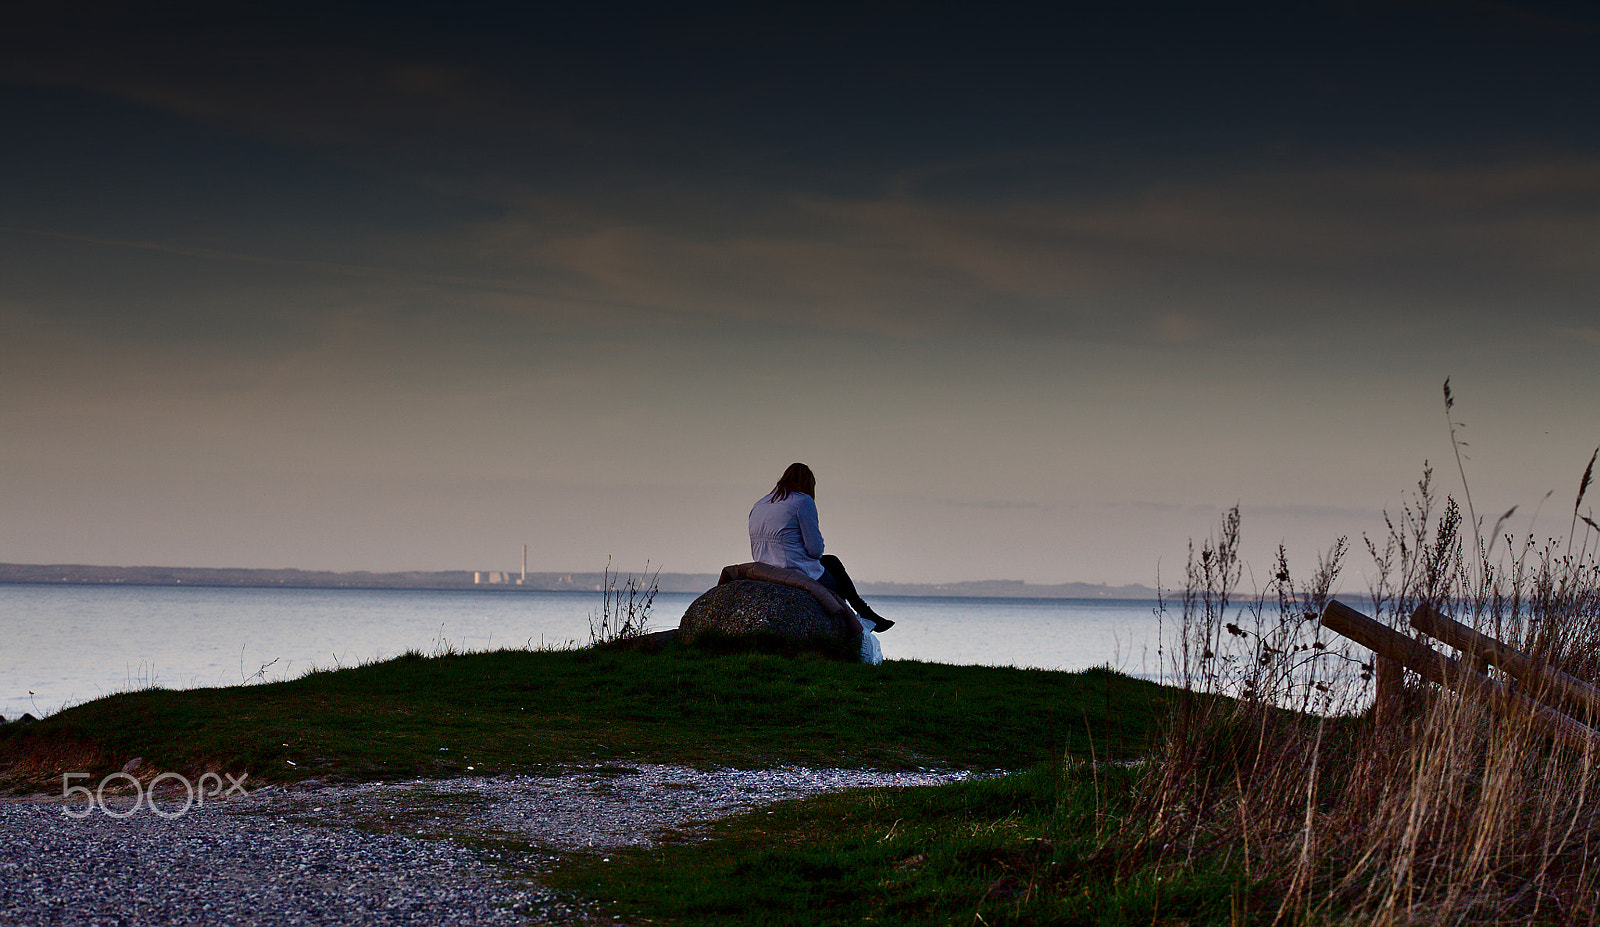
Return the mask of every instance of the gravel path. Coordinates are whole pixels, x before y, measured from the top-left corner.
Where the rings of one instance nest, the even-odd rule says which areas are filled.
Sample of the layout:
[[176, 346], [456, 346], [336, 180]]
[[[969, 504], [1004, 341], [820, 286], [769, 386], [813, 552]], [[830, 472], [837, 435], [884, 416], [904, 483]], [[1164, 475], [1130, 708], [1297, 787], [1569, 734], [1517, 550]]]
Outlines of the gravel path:
[[541, 887], [537, 877], [560, 853], [645, 845], [664, 830], [688, 828], [768, 802], [866, 785], [933, 785], [966, 775], [798, 769], [700, 771], [670, 766], [580, 769], [555, 777], [470, 778], [331, 787], [309, 783], [288, 791], [270, 788], [193, 807], [178, 815], [185, 796], [161, 801], [166, 818], [128, 798], [105, 797], [110, 815], [98, 807], [79, 820], [86, 802], [28, 801], [0, 803], [0, 924], [138, 927], [145, 925], [391, 925], [572, 923], [587, 916], [582, 904]]

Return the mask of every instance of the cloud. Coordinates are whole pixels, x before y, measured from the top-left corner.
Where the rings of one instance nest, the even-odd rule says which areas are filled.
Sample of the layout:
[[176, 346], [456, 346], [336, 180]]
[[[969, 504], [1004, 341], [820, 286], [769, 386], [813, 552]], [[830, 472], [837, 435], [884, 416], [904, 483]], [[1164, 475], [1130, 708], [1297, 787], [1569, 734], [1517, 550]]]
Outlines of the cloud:
[[1576, 293], [1594, 293], [1590, 244], [1600, 238], [1600, 160], [1514, 161], [1436, 173], [1419, 167], [1244, 173], [1180, 180], [1155, 178], [1116, 197], [1059, 191], [1048, 197], [828, 197], [742, 192], [735, 200], [715, 189], [638, 197], [630, 212], [614, 212], [548, 195], [474, 228], [473, 236], [503, 245], [495, 260], [541, 270], [599, 298], [660, 312], [686, 323], [725, 320], [905, 339], [950, 337], [1036, 337], [1178, 344], [1263, 337], [1323, 314], [1365, 328], [1413, 318], [1420, 323], [1502, 310], [1500, 300], [1514, 294], [1524, 312], [1546, 316]]
[[434, 172], [434, 180], [446, 174], [457, 191], [469, 182], [468, 167], [481, 178], [509, 176], [522, 166], [551, 167], [553, 153], [581, 152], [579, 159], [625, 148], [634, 139], [627, 129], [586, 117], [583, 95], [574, 87], [565, 98], [552, 95], [540, 81], [530, 81], [495, 35], [482, 40], [488, 48], [461, 49], [427, 23], [407, 23], [405, 13], [374, 18], [355, 29], [344, 19], [356, 13], [334, 5], [309, 17], [291, 7], [263, 16], [245, 9], [217, 9], [196, 17], [150, 9], [148, 4], [128, 4], [125, 10], [104, 10], [96, 23], [70, 13], [41, 13], [33, 29], [19, 29], [0, 66], [0, 75], [17, 84], [72, 88], [187, 118], [216, 132], [314, 151], [337, 162], [389, 171]]
[[1590, 344], [1600, 345], [1600, 329], [1588, 328], [1562, 328], [1554, 330], [1556, 334], [1563, 338], [1580, 340]]
[[1026, 500], [989, 499], [972, 501], [960, 500], [944, 500], [947, 505], [957, 508], [969, 508], [1000, 512], [1031, 511], [1048, 513], [1058, 511], [1061, 506]]
[[443, 274], [433, 274], [391, 267], [296, 259], [149, 240], [120, 239], [71, 234], [57, 231], [0, 226], [0, 231], [61, 241], [153, 252], [217, 262], [255, 264], [295, 269], [320, 274], [328, 274], [411, 284], [420, 284], [497, 292], [538, 293], [527, 281]]
[[[334, 19], [317, 27], [110, 11], [100, 28], [67, 27], [9, 58], [12, 79], [79, 88], [187, 117], [198, 125], [281, 145], [407, 185], [481, 196], [505, 212], [486, 218], [416, 210], [405, 229], [375, 210], [367, 228], [338, 226], [328, 260], [283, 257], [196, 223], [186, 241], [54, 229], [130, 249], [366, 282], [414, 303], [452, 304], [572, 325], [586, 314], [627, 329], [678, 334], [791, 326], [820, 337], [910, 342], [949, 338], [1131, 344], [1154, 348], [1292, 341], [1306, 326], [1337, 319], [1352, 341], [1387, 324], [1489, 317], [1512, 298], [1548, 329], [1566, 324], [1550, 307], [1593, 300], [1593, 242], [1600, 237], [1600, 158], [1428, 149], [1377, 154], [1353, 144], [1301, 158], [1263, 158], [1251, 140], [1207, 158], [1143, 150], [1124, 133], [1088, 131], [1077, 147], [1045, 147], [1026, 131], [989, 144], [964, 124], [938, 127], [935, 145], [869, 144], [854, 122], [819, 117], [806, 94], [729, 87], [712, 72], [639, 83], [657, 57], [607, 76], [604, 59], [580, 54], [529, 63], [485, 29], [432, 36], [427, 16], [383, 35]], [[298, 241], [327, 216], [281, 215], [280, 240]], [[787, 147], [805, 116], [817, 120], [813, 148]], [[1178, 119], [1172, 131], [1188, 142], [1204, 133]], [[767, 123], [728, 102], [742, 94]], [[582, 58], [588, 63], [566, 74], [557, 66]], [[904, 129], [930, 130], [907, 115]]]
[[1558, 14], [1550, 11], [1530, 9], [1525, 5], [1495, 0], [1472, 0], [1462, 7], [1491, 21], [1496, 26], [1508, 25], [1535, 32], [1550, 32], [1586, 36], [1600, 35], [1600, 22], [1595, 22], [1593, 13], [1589, 12], [1590, 21], [1584, 21], [1581, 17], [1585, 11], [1574, 8], [1564, 10]]
[[1155, 321], [1154, 336], [1157, 341], [1169, 344], [1182, 344], [1198, 341], [1203, 337], [1204, 328], [1200, 321], [1192, 316], [1181, 313], [1173, 312], [1159, 315]]

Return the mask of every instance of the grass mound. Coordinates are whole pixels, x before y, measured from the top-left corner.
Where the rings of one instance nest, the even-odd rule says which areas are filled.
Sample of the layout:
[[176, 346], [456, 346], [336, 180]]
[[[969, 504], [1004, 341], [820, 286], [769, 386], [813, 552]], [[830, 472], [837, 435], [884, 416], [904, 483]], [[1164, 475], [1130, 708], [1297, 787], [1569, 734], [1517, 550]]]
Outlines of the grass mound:
[[891, 661], [877, 668], [843, 663], [812, 654], [712, 653], [669, 647], [658, 653], [575, 651], [505, 651], [424, 658], [416, 654], [269, 684], [176, 691], [152, 689], [111, 696], [62, 711], [33, 725], [0, 731], [0, 781], [13, 791], [56, 789], [64, 772], [110, 773], [137, 755], [151, 768], [194, 774], [221, 769], [267, 782], [314, 778], [351, 780], [501, 774], [578, 764], [656, 762], [751, 768], [789, 764], [848, 767], [1018, 769], [1070, 752], [1130, 756], [1146, 749], [1161, 688], [1106, 669], [1081, 673]]

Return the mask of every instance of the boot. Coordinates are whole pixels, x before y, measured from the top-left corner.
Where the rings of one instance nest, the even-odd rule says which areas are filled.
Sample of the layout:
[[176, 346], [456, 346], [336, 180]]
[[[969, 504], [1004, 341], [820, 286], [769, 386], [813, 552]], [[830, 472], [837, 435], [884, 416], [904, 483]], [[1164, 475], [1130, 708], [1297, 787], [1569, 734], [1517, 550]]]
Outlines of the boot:
[[875, 613], [871, 608], [861, 608], [861, 616], [873, 623], [873, 631], [877, 633], [885, 632], [894, 626], [895, 622], [891, 620], [883, 618]]

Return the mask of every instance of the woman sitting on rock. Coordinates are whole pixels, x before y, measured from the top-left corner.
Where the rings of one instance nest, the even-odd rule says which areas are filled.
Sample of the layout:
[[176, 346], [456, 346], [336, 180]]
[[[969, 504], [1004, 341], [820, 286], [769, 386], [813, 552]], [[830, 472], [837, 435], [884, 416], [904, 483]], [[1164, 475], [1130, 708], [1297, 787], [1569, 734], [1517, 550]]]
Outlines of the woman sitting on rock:
[[861, 617], [872, 623], [874, 632], [884, 632], [895, 623], [879, 616], [862, 600], [838, 557], [825, 554], [815, 501], [816, 478], [810, 468], [802, 463], [793, 463], [784, 472], [772, 491], [754, 504], [748, 517], [752, 560], [801, 573], [842, 596]]

